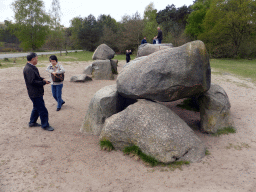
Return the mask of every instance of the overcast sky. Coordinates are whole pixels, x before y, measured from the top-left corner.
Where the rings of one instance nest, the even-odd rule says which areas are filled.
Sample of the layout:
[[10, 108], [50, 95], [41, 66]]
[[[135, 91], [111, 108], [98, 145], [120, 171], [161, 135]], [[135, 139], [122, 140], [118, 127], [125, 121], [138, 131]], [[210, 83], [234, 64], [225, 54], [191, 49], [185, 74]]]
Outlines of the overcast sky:
[[[102, 14], [109, 15], [117, 21], [121, 21], [122, 16], [127, 15], [132, 15], [138, 11], [142, 17], [146, 6], [153, 2], [155, 7], [157, 11], [165, 9], [167, 5], [175, 4], [176, 8], [180, 7], [184, 5], [192, 5], [194, 0], [175, 0], [177, 1], [169, 0], [170, 1], [164, 0], [126, 0], [128, 1], [120, 0], [109, 0], [111, 1], [103, 0], [59, 0], [60, 4], [61, 14], [62, 12], [61, 20], [61, 24], [66, 27], [70, 27], [70, 21], [75, 17], [79, 16], [83, 18], [88, 16], [90, 14], [94, 15], [96, 18]], [[0, 0], [0, 22], [3, 22], [5, 20], [10, 20], [14, 21], [14, 14], [10, 4], [16, 0]], [[48, 13], [51, 7], [52, 0], [43, 0], [45, 7], [45, 11]]]

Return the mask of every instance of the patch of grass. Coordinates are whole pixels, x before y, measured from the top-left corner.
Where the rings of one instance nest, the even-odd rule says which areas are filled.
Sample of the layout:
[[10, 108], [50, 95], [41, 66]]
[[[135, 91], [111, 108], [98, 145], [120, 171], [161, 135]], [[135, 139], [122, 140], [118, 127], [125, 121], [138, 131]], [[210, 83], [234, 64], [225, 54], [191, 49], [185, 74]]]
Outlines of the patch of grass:
[[206, 149], [205, 154], [206, 156], [211, 154], [208, 149]]
[[236, 133], [236, 131], [234, 127], [228, 126], [230, 127], [227, 127], [217, 130], [217, 132], [211, 135], [215, 136], [218, 136], [231, 133]]
[[199, 112], [199, 106], [197, 105], [196, 104], [193, 100], [192, 98], [187, 98], [189, 99], [185, 99], [182, 103], [177, 105], [177, 107], [181, 107], [180, 108], [188, 110], [193, 111]]
[[109, 140], [104, 139], [100, 141], [100, 144], [101, 150], [108, 150], [109, 151], [114, 150], [114, 146], [112, 144]]
[[226, 149], [230, 149], [233, 148], [237, 150], [242, 150], [242, 148], [247, 148], [247, 149], [251, 147], [246, 143], [242, 143], [235, 145], [231, 144], [233, 143], [228, 143], [230, 144], [226, 147]]
[[210, 62], [211, 67], [215, 69], [218, 69], [223, 72], [227, 72], [241, 76], [247, 78], [251, 78], [255, 83], [256, 79], [256, 63], [254, 58], [254, 60], [242, 59], [211, 59]]
[[173, 171], [176, 169], [182, 170], [182, 166], [184, 165], [188, 165], [191, 163], [188, 161], [177, 161], [170, 163], [168, 166], [172, 172]]
[[132, 154], [137, 155], [138, 155], [140, 159], [141, 159], [145, 162], [150, 164], [152, 167], [157, 165], [159, 162], [153, 157], [147, 155], [143, 153], [139, 147], [134, 145], [133, 146], [129, 146], [124, 148], [123, 153], [126, 155], [128, 155], [132, 153]]

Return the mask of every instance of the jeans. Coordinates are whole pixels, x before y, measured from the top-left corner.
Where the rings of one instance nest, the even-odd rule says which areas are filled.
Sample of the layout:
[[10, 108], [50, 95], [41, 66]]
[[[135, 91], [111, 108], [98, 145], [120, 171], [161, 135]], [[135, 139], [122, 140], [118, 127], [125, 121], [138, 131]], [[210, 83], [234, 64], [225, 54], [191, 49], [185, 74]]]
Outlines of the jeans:
[[57, 108], [61, 108], [62, 104], [64, 101], [62, 99], [62, 92], [63, 84], [59, 84], [61, 85], [51, 85], [52, 93], [53, 97], [54, 97], [58, 104], [57, 103]]
[[158, 39], [158, 44], [161, 44], [162, 39]]
[[41, 126], [44, 128], [49, 127], [48, 118], [48, 112], [45, 106], [45, 104], [43, 98], [44, 97], [37, 97], [35, 98], [29, 98], [32, 100], [33, 104], [33, 108], [32, 110], [29, 124], [31, 124], [36, 123], [39, 116], [40, 116], [41, 122]]

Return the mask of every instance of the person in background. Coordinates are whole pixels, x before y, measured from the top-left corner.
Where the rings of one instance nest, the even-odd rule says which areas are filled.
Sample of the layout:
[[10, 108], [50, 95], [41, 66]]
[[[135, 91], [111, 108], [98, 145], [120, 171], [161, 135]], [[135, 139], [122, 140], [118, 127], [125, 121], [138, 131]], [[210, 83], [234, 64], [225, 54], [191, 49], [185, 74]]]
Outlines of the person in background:
[[126, 50], [126, 62], [129, 63], [130, 61], [130, 55], [132, 54], [131, 50]]
[[160, 27], [157, 27], [158, 33], [157, 37], [158, 41], [158, 44], [161, 44], [163, 38], [162, 33], [162, 29], [161, 31]]
[[[48, 114], [48, 110], [46, 109], [43, 97], [44, 93], [44, 88], [43, 86], [50, 83], [50, 81], [48, 81], [41, 77], [37, 68], [36, 65], [38, 61], [38, 58], [36, 53], [30, 53], [27, 57], [27, 61], [28, 61], [25, 67], [24, 68], [23, 73], [28, 93], [29, 97], [33, 103], [33, 107], [30, 118], [29, 127], [40, 127], [40, 126], [45, 130], [49, 131], [53, 131], [54, 129], [49, 125], [48, 118], [49, 118]], [[40, 115], [41, 123], [42, 124], [37, 124], [37, 120]]]
[[153, 37], [153, 44], [156, 44], [156, 37]]
[[144, 38], [141, 42], [141, 44], [143, 44], [147, 43], [146, 38], [145, 36]]
[[51, 81], [51, 86], [52, 94], [55, 99], [57, 102], [57, 110], [55, 111], [60, 111], [61, 108], [64, 103], [65, 105], [65, 101], [62, 100], [62, 95], [63, 81], [61, 82], [54, 82], [51, 76], [51, 74], [55, 75], [55, 77], [57, 73], [58, 74], [65, 73], [65, 71], [62, 65], [58, 63], [58, 60], [56, 56], [55, 55], [51, 55], [49, 58], [50, 63], [46, 70], [46, 71], [50, 73]]

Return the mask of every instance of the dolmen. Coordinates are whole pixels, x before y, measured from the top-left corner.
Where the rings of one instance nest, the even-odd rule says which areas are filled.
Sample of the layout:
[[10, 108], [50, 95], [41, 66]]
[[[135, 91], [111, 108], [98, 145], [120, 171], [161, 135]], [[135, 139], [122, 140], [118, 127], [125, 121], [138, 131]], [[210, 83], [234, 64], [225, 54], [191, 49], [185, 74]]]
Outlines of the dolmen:
[[116, 84], [107, 86], [96, 92], [90, 102], [89, 107], [80, 131], [99, 136], [100, 140], [107, 140], [111, 142], [115, 149], [122, 150], [128, 146], [137, 145], [142, 151], [142, 152], [153, 157], [160, 162], [167, 163], [178, 161], [187, 161], [194, 162], [198, 161], [205, 156], [206, 146], [188, 125], [177, 115], [172, 110], [160, 103], [163, 102], [168, 102], [191, 97], [198, 99], [201, 116], [201, 126], [203, 132], [214, 133], [219, 129], [233, 124], [230, 114], [230, 105], [227, 94], [220, 86], [211, 84], [211, 71], [208, 53], [203, 42], [198, 40], [187, 43], [179, 47], [171, 47], [160, 50], [146, 56], [140, 57], [126, 64], [118, 75]]
[[100, 44], [102, 45], [98, 46], [94, 53], [92, 57], [93, 60], [95, 60], [94, 62], [85, 68], [82, 75], [74, 75], [76, 76], [71, 77], [70, 81], [75, 82], [80, 82], [91, 81], [92, 79], [99, 80], [113, 80], [114, 78], [114, 74], [118, 74], [117, 70], [118, 60], [112, 60], [114, 57], [115, 53], [110, 47], [105, 44]]
[[98, 46], [94, 53], [92, 57], [93, 60], [95, 60], [92, 64], [86, 67], [84, 71], [84, 74], [88, 75], [92, 75], [92, 78], [98, 80], [113, 80], [114, 78], [114, 74], [117, 74], [117, 70], [118, 60], [111, 60], [114, 58], [115, 52], [109, 46], [105, 44], [100, 44], [102, 45]]

